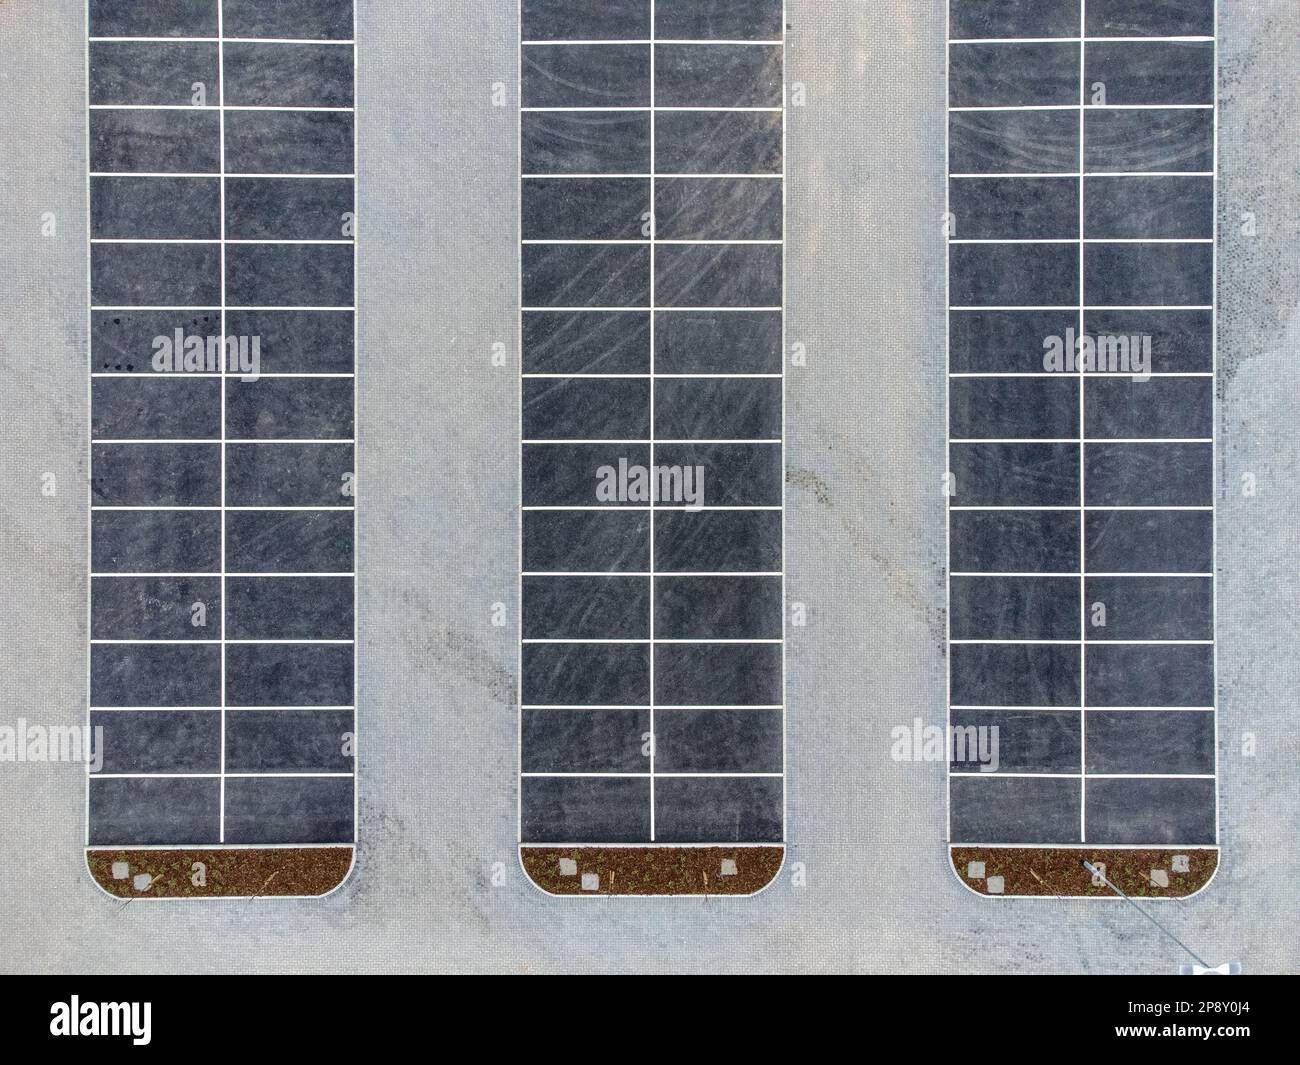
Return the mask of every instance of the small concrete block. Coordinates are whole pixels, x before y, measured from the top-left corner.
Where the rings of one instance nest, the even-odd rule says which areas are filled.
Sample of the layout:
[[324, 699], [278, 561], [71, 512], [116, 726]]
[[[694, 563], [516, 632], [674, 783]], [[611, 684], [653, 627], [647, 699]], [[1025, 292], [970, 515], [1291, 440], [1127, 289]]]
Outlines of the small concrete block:
[[1106, 887], [1106, 867], [1105, 863], [1092, 863], [1096, 872], [1092, 874], [1091, 881], [1091, 885], [1095, 887]]
[[1151, 870], [1150, 877], [1153, 884], [1158, 887], [1163, 888], [1169, 887], [1169, 875], [1167, 871], [1162, 869]]
[[968, 863], [967, 878], [975, 880], [984, 879], [986, 874], [986, 863], [982, 861], [972, 861]]
[[575, 876], [579, 873], [576, 860], [568, 858], [559, 858], [559, 872], [561, 876]]
[[1175, 855], [1172, 859], [1172, 871], [1175, 873], [1190, 873], [1190, 860], [1189, 856], [1183, 855]]
[[1005, 884], [1004, 877], [1000, 876], [992, 876], [987, 878], [986, 883], [986, 888], [989, 894], [1003, 894], [1005, 889]]
[[738, 875], [737, 865], [735, 859], [722, 859], [720, 875], [724, 877]]
[[130, 875], [129, 863], [122, 861], [112, 863], [112, 876], [114, 880], [124, 880], [129, 879]]
[[592, 873], [582, 873], [581, 888], [584, 891], [598, 891], [600, 886], [600, 879], [598, 874]]
[[147, 874], [137, 874], [134, 878], [133, 885], [136, 891], [141, 892], [147, 891], [152, 886], [153, 878]]

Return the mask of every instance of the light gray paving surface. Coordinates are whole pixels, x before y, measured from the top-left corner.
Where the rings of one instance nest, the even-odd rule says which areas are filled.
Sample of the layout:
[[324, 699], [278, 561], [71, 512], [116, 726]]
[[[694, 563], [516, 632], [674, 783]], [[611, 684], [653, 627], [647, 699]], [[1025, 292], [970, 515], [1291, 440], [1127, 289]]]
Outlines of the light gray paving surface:
[[[515, 630], [490, 626], [492, 603], [514, 604], [516, 574], [515, 371], [490, 368], [493, 343], [515, 344], [515, 5], [446, 0], [435, 19], [417, 0], [361, 3], [361, 689], [361, 857], [350, 883], [326, 901], [114, 905], [87, 878], [82, 859], [84, 788], [80, 767], [0, 764], [0, 921], [5, 969], [71, 971], [589, 970], [1174, 972], [1183, 957], [1120, 903], [979, 900], [951, 877], [943, 851], [943, 765], [894, 763], [889, 731], [916, 718], [943, 723], [943, 70], [944, 0], [791, 0], [789, 78], [808, 92], [790, 119], [790, 340], [807, 345], [809, 368], [793, 373], [789, 393], [789, 594], [809, 605], [809, 627], [792, 631], [789, 659], [789, 863], [781, 881], [752, 901], [548, 900], [527, 884], [515, 861]], [[1224, 870], [1201, 897], [1161, 907], [1161, 917], [1201, 955], [1256, 971], [1300, 969], [1294, 875], [1300, 792], [1296, 785], [1300, 545], [1291, 484], [1300, 465], [1294, 366], [1300, 335], [1300, 270], [1297, 266], [1300, 12], [1290, 0], [1225, 5], [1222, 33], [1221, 476], [1219, 619]], [[80, 0], [13, 0], [0, 6], [0, 292], [4, 292], [0, 402], [0, 572], [7, 597], [0, 619], [1, 722], [80, 723], [85, 699], [86, 476], [83, 24]], [[1241, 499], [1241, 474], [1257, 475], [1258, 496]], [[40, 495], [43, 472], [56, 474], [58, 495]], [[1256, 237], [1240, 233], [1244, 211], [1258, 216]], [[56, 214], [57, 235], [40, 235], [44, 211]], [[494, 82], [508, 87], [504, 108], [491, 107]], [[1242, 733], [1256, 734], [1257, 755], [1242, 756]], [[793, 862], [806, 870], [806, 887], [792, 885]]]

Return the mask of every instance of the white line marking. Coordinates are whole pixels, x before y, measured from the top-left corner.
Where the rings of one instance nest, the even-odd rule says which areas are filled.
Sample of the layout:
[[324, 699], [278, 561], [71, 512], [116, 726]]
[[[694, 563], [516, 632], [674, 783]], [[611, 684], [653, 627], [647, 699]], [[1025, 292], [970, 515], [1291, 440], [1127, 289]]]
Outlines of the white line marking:
[[1197, 36], [1082, 36], [1047, 37], [1022, 37], [949, 39], [948, 43], [952, 45], [985, 44], [1058, 43], [1067, 44], [1092, 43], [1167, 43], [1171, 42], [1190, 43], [1209, 43], [1215, 39], [1211, 37]]
[[320, 311], [327, 312], [355, 311], [355, 307], [319, 306], [236, 306], [227, 304], [224, 308], [218, 308], [203, 306], [149, 305], [124, 306], [98, 305], [91, 306], [92, 311], [98, 311], [128, 313], [150, 311], [176, 311], [193, 312], [226, 310], [224, 311], [295, 312]]
[[1160, 707], [1156, 706], [1140, 707], [1121, 707], [1099, 706], [1081, 707], [1076, 704], [1045, 707], [1031, 704], [1022, 705], [953, 705], [949, 708], [956, 711], [985, 711], [1008, 712], [1016, 711], [1069, 712], [1084, 710], [1088, 713], [1127, 713], [1150, 712], [1213, 712], [1215, 708], [1190, 706], [1180, 707]]
[[[592, 778], [645, 779], [653, 782], [654, 778], [699, 779], [729, 778], [746, 779], [764, 778], [779, 779], [784, 774], [775, 772], [695, 772], [691, 773], [656, 771], [654, 773], [618, 772], [549, 771], [545, 772], [528, 771], [520, 774], [522, 778]], [[730, 844], [718, 843], [713, 846], [725, 846]]]
[[[658, 49], [652, 46], [649, 50], [650, 69], [649, 73], [651, 118], [649, 124], [650, 186], [650, 235], [649, 300], [651, 311], [649, 318], [650, 384], [649, 390], [650, 468], [655, 469], [655, 403], [656, 345], [655, 338], [656, 318], [656, 241], [658, 237], [657, 201], [656, 92], [657, 73], [656, 68]], [[655, 782], [657, 738], [656, 723], [656, 652], [652, 643], [649, 655], [648, 683], [650, 704], [649, 725], [649, 772], [650, 788], [649, 832], [651, 843], [656, 839], [656, 805]], [[652, 637], [656, 634], [655, 605], [657, 594], [655, 584], [655, 557], [657, 549], [655, 530], [655, 512], [652, 506], [649, 512], [649, 529], [650, 593], [648, 597], [649, 617], [648, 630]], [[650, 24], [652, 42], [657, 30], [656, 0], [650, 0]]]
[[[650, 704], [576, 704], [567, 702], [552, 704], [521, 704], [521, 710], [651, 710]], [[673, 705], [657, 704], [658, 710], [784, 710], [784, 706], [771, 704], [740, 704], [732, 703], [725, 705], [707, 704]]]
[[949, 180], [965, 180], [1006, 178], [1025, 179], [1090, 178], [1124, 178], [1171, 177], [1214, 177], [1210, 172], [1198, 171], [1121, 171], [1100, 170], [1083, 172], [1077, 171], [1009, 172], [962, 172], [950, 174]]
[[1133, 844], [1101, 843], [1089, 846], [1078, 841], [1066, 843], [1036, 843], [1028, 844], [972, 842], [952, 842], [947, 843], [950, 850], [963, 849], [1020, 850], [1070, 850], [1083, 851], [1156, 850], [1164, 852], [1193, 851], [1209, 851], [1218, 852], [1221, 848], [1215, 844], [1194, 843], [1158, 844]]
[[[593, 239], [589, 238], [559, 239], [525, 239], [520, 242], [526, 246], [644, 246], [648, 248], [659, 245], [711, 246], [778, 246], [782, 244], [781, 240], [766, 239], [761, 240], [683, 239]], [[648, 310], [669, 309], [652, 307]]]
[[[90, 178], [164, 178], [217, 180], [222, 176], [217, 172], [116, 171], [91, 171]], [[283, 179], [306, 180], [355, 180], [356, 174], [274, 173], [251, 173], [229, 173], [225, 175], [227, 181]]]
[[[1000, 571], [963, 571], [951, 573], [952, 578], [1072, 578], [1077, 576], [1077, 572], [1023, 571], [1010, 572]], [[1091, 578], [1126, 578], [1139, 579], [1156, 578], [1199, 579], [1213, 578], [1213, 573], [1161, 572], [1109, 572], [1089, 571], [1087, 576]]]
[[[774, 645], [783, 642], [778, 638], [653, 638], [595, 638], [573, 637], [549, 637], [547, 638], [524, 638], [521, 642], [526, 645], [563, 645], [567, 646], [586, 645]], [[277, 641], [254, 640], [245, 642], [260, 643]], [[293, 640], [283, 642], [310, 642]], [[198, 642], [196, 641], [173, 641], [177, 642]], [[126, 642], [145, 642], [143, 641], [122, 641]]]
[[[258, 380], [269, 379], [353, 379], [355, 375], [350, 373], [282, 372], [270, 372], [264, 371], [258, 374]], [[177, 376], [151, 371], [105, 371], [92, 373], [91, 378], [118, 379], [125, 378], [129, 379], [150, 378], [170, 379], [175, 380]], [[183, 380], [216, 379], [226, 375], [217, 372], [208, 373], [185, 373]], [[242, 376], [236, 371], [227, 376], [238, 378]], [[272, 440], [264, 442], [278, 442]]]
[[[653, 176], [649, 173], [529, 173], [521, 175], [522, 180], [598, 180], [635, 179], [648, 180]], [[779, 180], [785, 178], [783, 173], [733, 173], [699, 172], [697, 173], [663, 173], [652, 175], [660, 180], [702, 180], [707, 179], [730, 180], [746, 179]]]
[[235, 238], [221, 239], [104, 238], [95, 238], [91, 240], [91, 245], [346, 245], [352, 245], [354, 241], [348, 240], [296, 239], [239, 239]]
[[[136, 779], [206, 779], [221, 780], [224, 793], [224, 782], [228, 779], [301, 779], [352, 778], [355, 774], [342, 772], [228, 772], [224, 770], [217, 773], [93, 773], [89, 776], [93, 780]], [[132, 850], [137, 848], [131, 845], [124, 845], [122, 849]], [[296, 847], [298, 844], [281, 844], [286, 847]]]
[[[221, 402], [221, 477], [220, 561], [222, 574], [220, 584], [221, 606], [220, 633], [221, 645], [220, 684], [222, 708], [220, 734], [219, 842], [225, 842], [227, 714], [228, 691], [226, 629], [227, 599], [226, 564], [226, 504], [227, 450], [225, 445], [227, 418], [227, 375], [223, 374], [220, 380]], [[221, 332], [223, 351], [228, 330], [227, 319], [227, 276], [226, 157], [225, 106], [227, 94], [224, 79], [225, 41], [218, 40], [218, 58], [220, 143], [219, 156], [220, 165], [221, 265]], [[224, 38], [224, 0], [218, 0], [218, 38]]]
[[[96, 438], [93, 444], [100, 445], [123, 446], [138, 446], [161, 445], [167, 446], [186, 445], [210, 445], [233, 444], [264, 445], [291, 444], [296, 445], [353, 444], [355, 440], [342, 438], [245, 438], [228, 437], [218, 438]], [[174, 379], [164, 375], [156, 375], [164, 379]], [[221, 375], [210, 375], [215, 378]]]
[[[780, 444], [781, 440], [773, 438], [748, 439], [706, 438], [643, 439], [627, 440], [600, 438], [561, 438], [559, 439], [529, 439], [521, 440], [521, 446], [533, 447], [548, 446], [595, 445], [612, 446], [653, 446], [657, 444], [670, 445], [741, 445], [752, 446]], [[650, 399], [653, 403], [653, 395]]]
[[257, 705], [207, 706], [188, 706], [184, 705], [143, 707], [137, 706], [91, 706], [91, 712], [96, 713], [187, 712], [209, 712], [213, 713], [251, 711], [309, 710], [318, 711], [344, 711], [355, 710], [354, 706], [306, 704], [300, 702], [288, 705], [276, 706]]
[[[1102, 640], [1091, 638], [1085, 640], [1073, 639], [1041, 639], [1026, 638], [1022, 639], [953, 639], [949, 642], [954, 646], [971, 645], [1043, 646], [1078, 646], [1082, 645], [1099, 646], [1210, 646], [1213, 640], [1158, 640], [1154, 639], [1138, 640]], [[1086, 576], [1081, 573], [1073, 576]]]
[[665, 570], [661, 567], [654, 573], [647, 571], [524, 571], [522, 575], [526, 578], [531, 577], [552, 577], [647, 578], [656, 575], [663, 578], [746, 578], [779, 577], [783, 576], [782, 571], [681, 571]]
[[1076, 238], [1059, 238], [1013, 239], [1000, 238], [996, 239], [953, 239], [949, 243], [953, 245], [999, 245], [1006, 246], [1029, 245], [1076, 245], [1080, 243], [1087, 245], [1172, 245], [1213, 244], [1213, 238], [1086, 238], [1081, 242]]
[[[778, 373], [669, 373], [657, 372], [654, 376], [656, 380], [661, 379], [720, 380], [733, 379], [767, 379], [780, 380], [783, 376]], [[566, 380], [579, 379], [602, 380], [649, 379], [652, 375], [648, 373], [530, 373], [521, 375], [526, 379], [557, 379]], [[1060, 376], [1055, 374], [1045, 374], [1042, 376]]]
[[[1061, 379], [1063, 375], [1058, 372], [1026, 372], [1013, 371], [1009, 372], [955, 372], [948, 375], [953, 379], [976, 378], [1048, 378]], [[1211, 372], [1152, 372], [1150, 376], [1154, 378], [1211, 378], [1215, 375]], [[1096, 373], [1088, 376], [1086, 380], [1113, 379], [1124, 379], [1125, 375]], [[1071, 377], [1075, 375], [1064, 375]]]
[[655, 112], [702, 112], [751, 113], [780, 113], [781, 107], [759, 106], [739, 107], [733, 106], [654, 106], [602, 107], [525, 107], [520, 110], [525, 113], [562, 113]]
[[[1211, 512], [1214, 508], [1210, 506], [1178, 506], [1160, 505], [1118, 506], [1089, 504], [1086, 510], [1093, 511], [1139, 512], [1151, 511], [1156, 512]], [[950, 509], [957, 512], [972, 511], [1079, 511], [1078, 505], [1005, 505], [959, 506], [954, 505]]]
[[1102, 780], [1114, 779], [1119, 780], [1187, 780], [1214, 779], [1213, 775], [1189, 773], [1179, 774], [1143, 773], [1139, 774], [1030, 772], [999, 772], [988, 773], [977, 771], [963, 771], [951, 770], [951, 776], [958, 777], [993, 779], [1033, 779]]
[[90, 110], [115, 111], [153, 111], [222, 112], [231, 111], [254, 112], [316, 112], [353, 113], [355, 108], [334, 106], [303, 106], [235, 105], [221, 104], [200, 106], [191, 104], [128, 104], [104, 103], [90, 105]]
[[[526, 505], [521, 508], [524, 512], [567, 511], [648, 511], [652, 509], [660, 511], [676, 511], [696, 513], [720, 511], [782, 511], [781, 505], [705, 505], [701, 506], [683, 505], [672, 505], [659, 503], [653, 506], [643, 505]], [[99, 509], [157, 509], [141, 507], [142, 508], [96, 508]], [[206, 509], [204, 508], [174, 508], [178, 509]], [[330, 509], [328, 508], [301, 508], [305, 509]], [[1049, 508], [1024, 508], [1028, 509], [1051, 509]], [[260, 508], [264, 509], [283, 509], [281, 508]], [[1130, 508], [1134, 509], [1150, 509], [1148, 508]]]
[[1062, 104], [1058, 105], [992, 105], [970, 106], [950, 106], [947, 110], [951, 113], [976, 112], [1023, 112], [1046, 111], [1079, 111], [1090, 112], [1144, 110], [1158, 109], [1163, 110], [1210, 110], [1214, 105], [1200, 104], [1086, 104], [1081, 107], [1075, 104]]
[[[1219, 33], [1219, 0], [1214, 0], [1213, 72], [1214, 76], [1212, 215], [1215, 241], [1212, 254], [1212, 291], [1215, 295], [1215, 308], [1211, 314], [1211, 363], [1217, 379], [1218, 368], [1218, 299], [1219, 261], [1218, 250], [1220, 191]], [[1217, 712], [1219, 673], [1217, 633], [1219, 616], [1217, 580], [1211, 583], [1211, 632], [1215, 639], [1211, 664], [1216, 710], [1214, 717], [1214, 768], [1216, 779], [1215, 792], [1215, 841], [1221, 838], [1221, 803], [1217, 777], [1219, 757], [1219, 716]], [[1221, 488], [1218, 461], [1220, 451], [1217, 438], [1211, 449], [1212, 455], [1211, 467], [1212, 497], [1217, 502]], [[1218, 565], [1218, 516], [1215, 508], [1211, 526], [1211, 565]], [[1217, 437], [1219, 405], [1217, 389], [1212, 389], [1212, 421]]]
[[639, 39], [579, 39], [525, 40], [521, 41], [522, 47], [583, 46], [598, 45], [703, 45], [754, 46], [771, 47], [784, 45], [782, 40], [716, 39], [676, 39], [652, 37]]
[[98, 646], [219, 646], [224, 650], [227, 646], [296, 645], [353, 645], [355, 641], [351, 639], [295, 638], [262, 638], [225, 638], [184, 640], [180, 639], [142, 639], [138, 638], [114, 639], [92, 638], [90, 644]]
[[222, 37], [138, 36], [98, 36], [89, 38], [89, 43], [104, 43], [108, 42], [127, 43], [216, 43], [223, 41], [241, 44], [274, 44], [354, 46], [354, 40], [307, 38], [269, 38], [233, 36]]
[[[521, 309], [525, 313], [584, 313], [637, 312], [648, 313], [653, 309], [647, 305], [630, 307], [626, 306], [526, 306]], [[658, 306], [653, 308], [654, 314], [673, 313], [692, 313], [696, 314], [734, 312], [782, 312], [782, 307], [763, 306], [696, 307], [692, 306]]]
[[1172, 444], [1198, 444], [1213, 443], [1212, 438], [1058, 438], [1039, 437], [1019, 438], [989, 438], [952, 438], [951, 443], [959, 445], [984, 444], [1040, 444], [1059, 445], [1066, 444], [1077, 445], [1081, 443], [1089, 445]]
[[[112, 572], [91, 572], [92, 579], [212, 579], [223, 576], [222, 572], [160, 572], [138, 571], [116, 571]], [[257, 572], [228, 572], [223, 575], [230, 578], [353, 578], [356, 574], [349, 572], [336, 572], [314, 571], [292, 572], [273, 571]]]
[[[1212, 311], [1214, 306], [1200, 305], [1110, 305], [1103, 304], [1084, 307], [1085, 311]], [[948, 308], [952, 311], [1078, 311], [1079, 307], [1072, 305], [1065, 306], [1005, 305], [955, 305]]]

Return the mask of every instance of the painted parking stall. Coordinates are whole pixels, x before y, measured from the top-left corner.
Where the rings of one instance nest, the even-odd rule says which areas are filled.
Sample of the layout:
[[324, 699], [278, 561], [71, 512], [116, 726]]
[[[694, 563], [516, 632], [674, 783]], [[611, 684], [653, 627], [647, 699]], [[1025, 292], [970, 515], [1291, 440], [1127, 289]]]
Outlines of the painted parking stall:
[[89, 0], [87, 57], [90, 248], [91, 566], [89, 680], [91, 728], [103, 730], [103, 764], [88, 777], [88, 857], [93, 875], [110, 893], [133, 897], [324, 894], [347, 876], [355, 837], [355, 213], [354, 14], [351, 0], [149, 0]]
[[[1193, 894], [1217, 868], [1214, 598], [1215, 406], [1216, 11], [1213, 0], [1062, 0], [1024, 6], [951, 0], [949, 56], [949, 722], [953, 743], [949, 788], [949, 835], [958, 876], [986, 894], [1110, 895], [1107, 885], [1080, 866], [1088, 858], [1126, 891], [1155, 897]], [[997, 737], [995, 764], [986, 755], [989, 735]]]
[[784, 833], [783, 558], [784, 38], [781, 0], [733, 2], [525, 0], [520, 4], [521, 436], [520, 840], [523, 865], [534, 881], [553, 894], [749, 894], [767, 884], [780, 866]]

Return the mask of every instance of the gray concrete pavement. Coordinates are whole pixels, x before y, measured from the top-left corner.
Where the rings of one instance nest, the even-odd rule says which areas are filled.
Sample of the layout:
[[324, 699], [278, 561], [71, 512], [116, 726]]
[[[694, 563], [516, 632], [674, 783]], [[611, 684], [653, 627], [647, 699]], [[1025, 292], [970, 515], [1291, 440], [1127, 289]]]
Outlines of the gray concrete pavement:
[[[491, 368], [493, 343], [516, 344], [516, 110], [491, 106], [494, 82], [513, 88], [516, 57], [514, 3], [361, 0], [361, 231], [360, 862], [348, 885], [326, 900], [114, 905], [83, 871], [84, 787], [80, 768], [0, 764], [0, 969], [27, 971], [750, 971], [1175, 972], [1184, 957], [1122, 903], [979, 900], [954, 880], [944, 857], [944, 766], [891, 761], [891, 728], [944, 717], [943, 304], [943, 0], [791, 0], [788, 79], [805, 85], [808, 104], [789, 113], [789, 337], [807, 346], [809, 365], [789, 380], [789, 594], [809, 605], [809, 627], [793, 630], [789, 653], [789, 860], [782, 880], [754, 900], [551, 900], [531, 888], [515, 863], [515, 629], [490, 626], [492, 603], [514, 604], [516, 574], [515, 371]], [[1221, 475], [1219, 591], [1223, 869], [1205, 894], [1161, 908], [1161, 919], [1212, 963], [1238, 959], [1249, 973], [1300, 968], [1294, 873], [1300, 798], [1296, 785], [1300, 555], [1291, 483], [1300, 464], [1294, 363], [1300, 335], [1300, 267], [1297, 263], [1300, 9], [1290, 0], [1224, 4], [1222, 47]], [[86, 479], [84, 74], [81, 0], [13, 0], [0, 6], [0, 294], [0, 427], [1, 722], [79, 723], [85, 702]], [[1245, 471], [1258, 475], [1259, 495], [1243, 500], [1235, 488]], [[1243, 211], [1257, 213], [1258, 236], [1240, 234]], [[57, 215], [57, 235], [41, 236], [42, 211]], [[56, 497], [39, 492], [45, 471], [57, 475]], [[1257, 754], [1242, 756], [1243, 733], [1256, 734]]]

